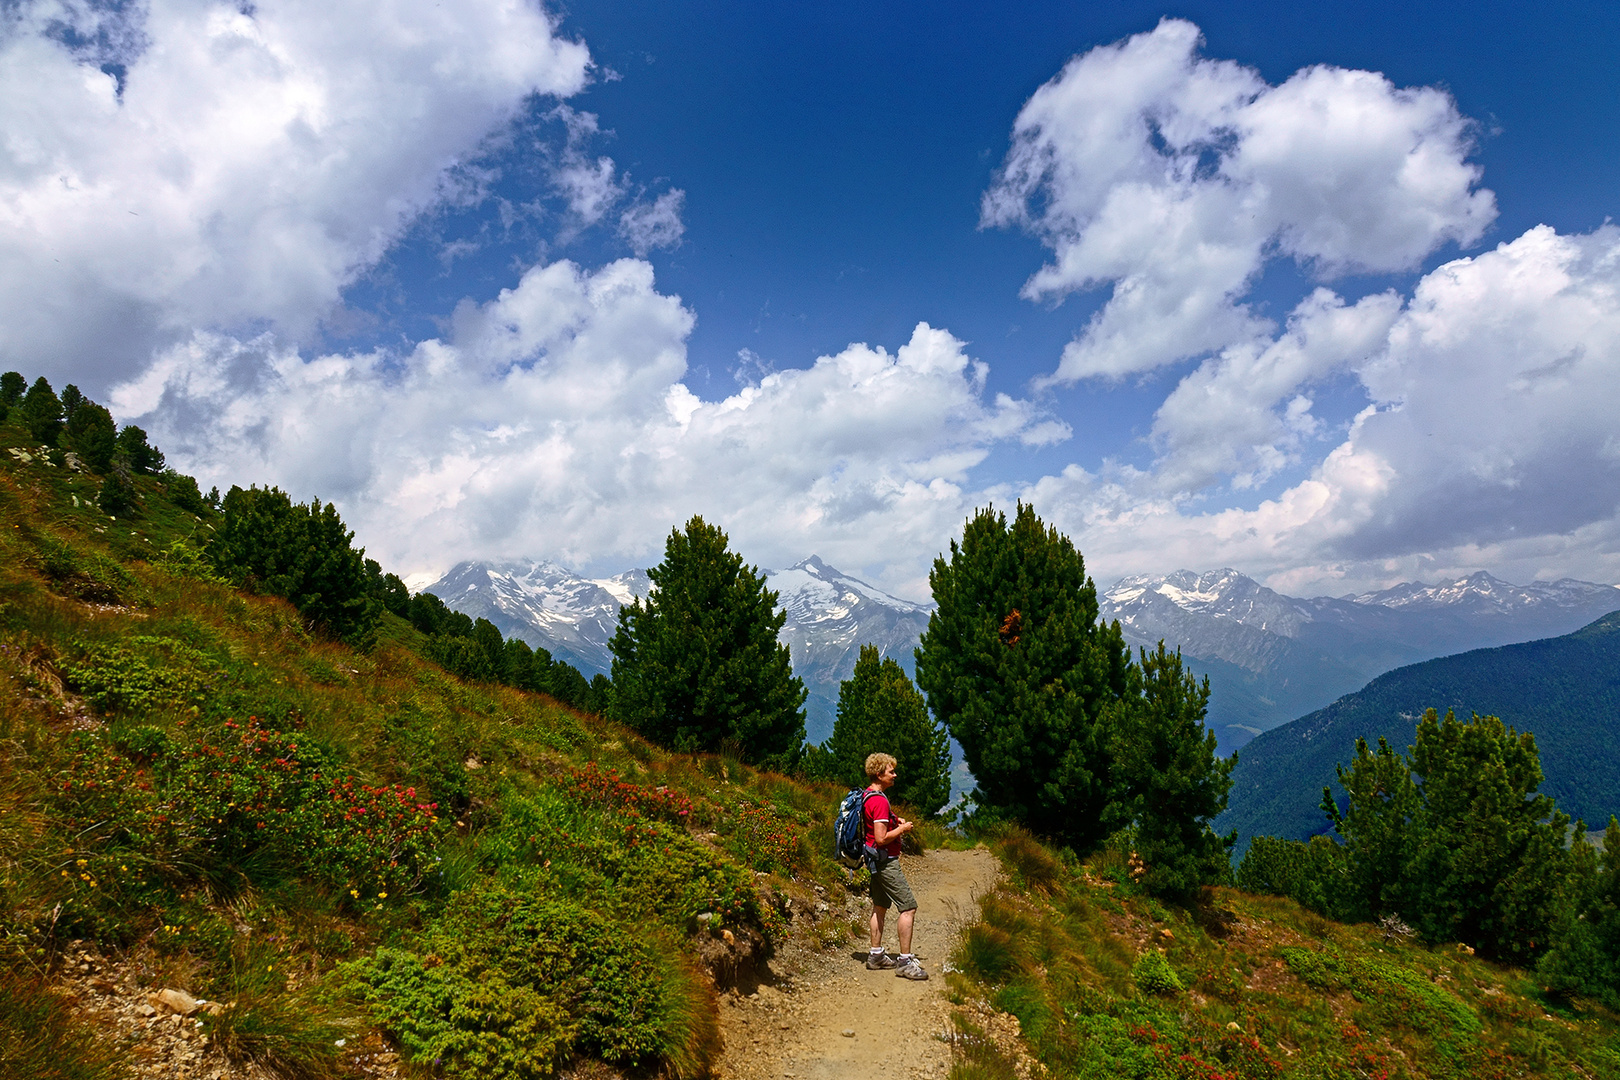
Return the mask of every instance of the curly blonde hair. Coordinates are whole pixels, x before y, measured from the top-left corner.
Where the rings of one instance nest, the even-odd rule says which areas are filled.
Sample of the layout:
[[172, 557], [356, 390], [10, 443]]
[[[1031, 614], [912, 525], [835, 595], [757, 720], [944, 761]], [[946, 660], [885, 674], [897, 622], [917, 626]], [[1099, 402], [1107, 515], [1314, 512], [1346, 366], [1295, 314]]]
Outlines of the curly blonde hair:
[[874, 752], [865, 759], [864, 770], [868, 778], [875, 780], [887, 769], [891, 767], [897, 767], [898, 762], [894, 756], [881, 752]]

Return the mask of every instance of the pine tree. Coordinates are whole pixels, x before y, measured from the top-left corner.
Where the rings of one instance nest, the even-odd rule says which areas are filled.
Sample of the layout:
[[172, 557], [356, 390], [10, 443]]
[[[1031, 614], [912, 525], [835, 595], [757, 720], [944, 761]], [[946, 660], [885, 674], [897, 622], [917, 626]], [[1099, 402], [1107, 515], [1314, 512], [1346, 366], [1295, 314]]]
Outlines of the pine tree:
[[21, 421], [28, 429], [34, 440], [47, 446], [56, 447], [58, 437], [63, 427], [63, 411], [60, 401], [47, 380], [40, 376], [22, 398], [17, 410]]
[[130, 468], [139, 473], [156, 474], [161, 471], [164, 465], [164, 454], [149, 443], [147, 433], [140, 427], [133, 425], [127, 425], [119, 431], [116, 440], [116, 452], [128, 462]]
[[1531, 962], [1548, 948], [1560, 890], [1568, 868], [1565, 838], [1570, 822], [1545, 795], [1535, 794], [1543, 778], [1533, 735], [1517, 733], [1493, 715], [1460, 722], [1449, 712], [1442, 722], [1431, 708], [1418, 723], [1415, 742], [1406, 756], [1397, 758], [1382, 739], [1378, 754], [1369, 753], [1363, 740], [1350, 769], [1338, 771], [1351, 800], [1343, 817], [1331, 812], [1347, 845], [1352, 874], [1360, 884], [1365, 915], [1398, 914], [1431, 941], [1464, 941], [1492, 956], [1518, 963]]
[[62, 441], [66, 448], [76, 453], [93, 472], [104, 475], [112, 468], [116, 447], [116, 426], [108, 410], [94, 402], [83, 399], [68, 414]]
[[866, 783], [864, 761], [871, 752], [884, 751], [896, 757], [898, 778], [889, 796], [931, 817], [949, 801], [951, 764], [947, 732], [929, 717], [926, 703], [895, 659], [881, 656], [875, 645], [862, 645], [851, 678], [841, 683], [834, 730], [822, 748], [825, 753], [824, 771], [828, 777], [852, 787]]
[[136, 492], [126, 470], [114, 467], [105, 476], [98, 492], [98, 507], [113, 518], [128, 517], [136, 510]]
[[936, 606], [917, 653], [916, 680], [934, 712], [960, 744], [978, 784], [977, 800], [1010, 813], [1034, 831], [1089, 851], [1121, 822], [1109, 750], [1131, 664], [1118, 624], [1099, 627], [1095, 585], [1085, 576], [1083, 559], [1067, 537], [1044, 525], [1031, 507], [1020, 503], [1010, 528], [1004, 514], [985, 508], [967, 523], [960, 545], [952, 541], [950, 560], [936, 559], [930, 578]]
[[1229, 850], [1237, 835], [1220, 838], [1211, 829], [1210, 821], [1225, 809], [1235, 758], [1217, 758], [1215, 735], [1203, 724], [1209, 693], [1207, 678], [1202, 684], [1183, 669], [1180, 652], [1167, 653], [1162, 640], [1154, 653], [1142, 652], [1140, 668], [1132, 668], [1132, 683], [1140, 682], [1140, 695], [1129, 694], [1112, 751], [1117, 781], [1136, 826], [1136, 849], [1147, 869], [1143, 884], [1153, 893], [1183, 900], [1190, 899], [1202, 885], [1223, 882], [1229, 874]]
[[1537, 965], [1537, 972], [1555, 993], [1563, 996], [1582, 995], [1596, 998], [1612, 1009], [1620, 1010], [1620, 820], [1611, 815], [1600, 855], [1579, 832], [1570, 851], [1570, 867], [1552, 947]]
[[747, 762], [785, 770], [797, 760], [804, 737], [804, 685], [792, 672], [788, 649], [776, 639], [786, 615], [776, 612], [777, 595], [765, 587], [764, 577], [728, 550], [726, 533], [694, 516], [683, 529], [671, 531], [662, 564], [648, 571], [655, 589], [645, 602], [638, 600], [621, 608], [618, 629], [613, 639], [612, 706], [615, 717], [662, 745], [682, 752], [715, 751], [728, 744]]
[[363, 648], [370, 647], [381, 608], [364, 565], [364, 550], [351, 547], [353, 534], [345, 527], [334, 506], [315, 500], [309, 505], [295, 504], [278, 487], [241, 489], [233, 486], [223, 501], [223, 520], [206, 547], [206, 554], [223, 576], [241, 585], [289, 599], [300, 612], [331, 635]]
[[14, 371], [9, 371], [0, 376], [0, 406], [13, 407], [20, 403], [27, 387], [26, 379], [21, 373]]

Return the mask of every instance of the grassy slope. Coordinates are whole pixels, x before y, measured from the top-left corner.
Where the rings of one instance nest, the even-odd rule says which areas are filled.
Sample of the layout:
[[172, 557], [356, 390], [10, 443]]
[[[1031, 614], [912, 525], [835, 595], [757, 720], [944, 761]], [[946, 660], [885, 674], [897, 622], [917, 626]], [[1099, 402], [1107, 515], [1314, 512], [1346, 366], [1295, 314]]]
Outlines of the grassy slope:
[[[1132, 885], [1125, 850], [1105, 851], [1081, 866], [1058, 857], [1016, 831], [996, 843], [1010, 878], [981, 902], [981, 921], [967, 930], [950, 979], [957, 1000], [984, 1000], [1017, 1016], [1030, 1051], [1054, 1077], [1197, 1080], [1411, 1078], [1620, 1077], [1620, 1017], [1588, 1002], [1560, 1005], [1545, 999], [1530, 974], [1484, 962], [1454, 946], [1429, 947], [1369, 926], [1345, 926], [1325, 920], [1284, 899], [1216, 889], [1210, 906], [1197, 913], [1165, 908]], [[965, 1055], [952, 1080], [985, 1080], [1030, 1072], [971, 1019], [963, 1022]], [[1151, 977], [1161, 952], [1180, 987]]]
[[1546, 780], [1540, 790], [1553, 797], [1560, 809], [1600, 829], [1620, 808], [1620, 731], [1613, 722], [1620, 707], [1620, 611], [1565, 636], [1444, 657], [1389, 672], [1325, 708], [1258, 737], [1240, 752], [1228, 811], [1215, 823], [1219, 831], [1238, 830], [1241, 852], [1254, 834], [1304, 840], [1329, 828], [1318, 807], [1324, 785], [1342, 797], [1334, 767], [1353, 758], [1355, 738], [1364, 737], [1373, 745], [1382, 734], [1400, 751], [1409, 745], [1416, 718], [1427, 708], [1454, 709], [1464, 719], [1472, 712], [1497, 716], [1521, 731], [1534, 732]]
[[[208, 578], [192, 559], [160, 554], [209, 525], [169, 504], [156, 478], [137, 480], [144, 506], [133, 521], [112, 521], [92, 507], [98, 483], [40, 455], [15, 425], [0, 425], [0, 953], [0, 1064], [42, 1075], [109, 1076], [118, 1071], [52, 998], [37, 996], [70, 939], [96, 939], [140, 968], [146, 986], [177, 986], [238, 1008], [210, 1023], [214, 1048], [307, 1076], [348, 1074], [333, 1035], [376, 1050], [379, 1022], [396, 1041], [415, 1018], [389, 1014], [391, 999], [426, 1009], [436, 986], [458, 1000], [499, 983], [498, 999], [527, 994], [524, 1017], [457, 1016], [435, 1055], [536, 1076], [571, 1058], [607, 1058], [622, 1068], [701, 1074], [716, 1051], [713, 993], [700, 968], [719, 974], [753, 961], [787, 927], [785, 897], [810, 911], [815, 882], [838, 889], [844, 880], [810, 836], [822, 834], [839, 793], [756, 772], [730, 759], [667, 756], [619, 727], [510, 688], [464, 684], [419, 657], [416, 631], [387, 616], [376, 649], [364, 655], [311, 635], [285, 602], [242, 595]], [[367, 983], [347, 967], [382, 948], [393, 966]], [[28, 1039], [49, 1026], [15, 1003], [26, 999], [52, 1016], [52, 1039]], [[395, 815], [379, 827], [358, 812]], [[525, 938], [504, 924], [528, 919]]]

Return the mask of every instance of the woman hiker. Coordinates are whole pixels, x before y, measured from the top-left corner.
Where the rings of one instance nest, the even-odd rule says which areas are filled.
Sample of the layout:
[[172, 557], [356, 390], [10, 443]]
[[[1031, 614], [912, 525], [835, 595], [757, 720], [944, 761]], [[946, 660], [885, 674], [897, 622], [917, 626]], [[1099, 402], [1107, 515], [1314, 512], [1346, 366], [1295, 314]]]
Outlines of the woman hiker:
[[[913, 822], [904, 820], [894, 813], [885, 792], [896, 782], [897, 760], [891, 755], [879, 752], [867, 756], [864, 769], [870, 783], [863, 807], [868, 868], [871, 872], [870, 892], [873, 908], [870, 918], [871, 944], [865, 967], [873, 970], [894, 969], [898, 977], [914, 980], [926, 980], [928, 976], [910, 949], [917, 901], [900, 866], [901, 837], [915, 828]], [[900, 952], [898, 958], [887, 955], [882, 943], [886, 914], [891, 905], [898, 910], [897, 930]]]

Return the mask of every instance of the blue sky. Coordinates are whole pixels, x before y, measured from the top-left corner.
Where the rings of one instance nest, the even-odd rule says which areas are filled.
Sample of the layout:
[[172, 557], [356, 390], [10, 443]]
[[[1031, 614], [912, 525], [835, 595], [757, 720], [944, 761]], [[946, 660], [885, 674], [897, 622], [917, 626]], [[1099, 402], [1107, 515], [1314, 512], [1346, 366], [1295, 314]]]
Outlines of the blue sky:
[[1601, 5], [932, 5], [572, 4], [547, 10], [395, 0], [334, 11], [289, 0], [250, 9], [160, 0], [146, 6], [24, 4], [0, 41], [0, 112], [11, 138], [0, 163], [0, 204], [15, 226], [0, 251], [9, 296], [0, 343], [16, 365], [101, 395], [208, 482], [268, 482], [337, 501], [372, 551], [403, 571], [428, 574], [464, 557], [549, 558], [592, 570], [648, 563], [670, 527], [695, 512], [724, 523], [749, 559], [776, 566], [811, 553], [916, 596], [928, 563], [976, 506], [1025, 498], [1077, 540], [1100, 577], [1230, 564], [1292, 592], [1331, 592], [1484, 568], [1508, 577], [1620, 579], [1620, 456], [1607, 417], [1619, 403], [1614, 270], [1620, 13]]
[[[1100, 289], [1047, 304], [1020, 299], [1017, 287], [1045, 258], [1040, 242], [1018, 229], [979, 227], [979, 201], [1006, 153], [1011, 121], [1029, 95], [1075, 54], [1150, 28], [1165, 14], [1188, 18], [1204, 31], [1206, 55], [1238, 59], [1276, 84], [1309, 64], [1330, 64], [1383, 72], [1398, 85], [1445, 86], [1478, 127], [1474, 153], [1502, 210], [1486, 242], [1547, 222], [1564, 232], [1589, 231], [1615, 212], [1620, 141], [1602, 134], [1620, 132], [1620, 10], [1611, 5], [1411, 4], [1022, 4], [1014, 11], [983, 4], [661, 5], [586, 2], [563, 7], [562, 32], [585, 39], [596, 62], [621, 77], [593, 84], [574, 103], [597, 114], [606, 133], [598, 145], [641, 180], [685, 190], [685, 237], [677, 250], [653, 252], [660, 288], [680, 295], [699, 315], [690, 339], [688, 386], [707, 399], [734, 393], [743, 349], [771, 368], [797, 367], [855, 341], [891, 344], [905, 339], [919, 318], [950, 329], [991, 365], [990, 387], [1018, 395], [1031, 377], [1049, 372], [1062, 348], [1106, 296]], [[466, 295], [493, 296], [546, 237], [526, 232], [466, 258], [449, 274], [432, 261], [448, 237], [472, 236], [491, 219], [487, 204], [454, 223], [424, 222], [377, 271], [404, 281], [409, 302], [387, 328], [420, 336]], [[988, 463], [982, 469], [1006, 480], [1051, 463], [1148, 456], [1140, 442], [1172, 371], [1144, 385], [1082, 387], [1050, 404], [1076, 427], [1075, 444]], [[1285, 312], [1308, 287], [1295, 265], [1273, 266], [1261, 300]], [[598, 260], [626, 253], [622, 242], [596, 233], [559, 248], [562, 255]], [[544, 178], [502, 155], [514, 201], [544, 196]], [[1411, 283], [1409, 275], [1352, 276], [1337, 285], [1350, 292]], [[1450, 244], [1423, 262], [1426, 270], [1459, 252]], [[1352, 414], [1366, 399], [1347, 387], [1345, 405]]]

